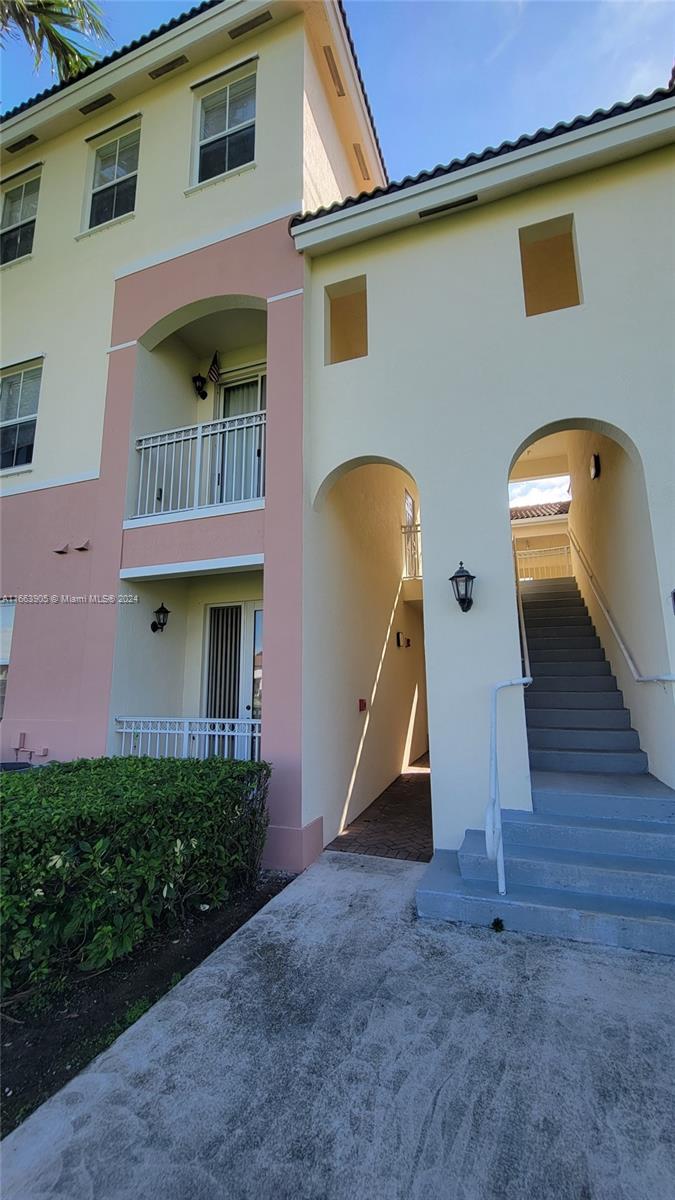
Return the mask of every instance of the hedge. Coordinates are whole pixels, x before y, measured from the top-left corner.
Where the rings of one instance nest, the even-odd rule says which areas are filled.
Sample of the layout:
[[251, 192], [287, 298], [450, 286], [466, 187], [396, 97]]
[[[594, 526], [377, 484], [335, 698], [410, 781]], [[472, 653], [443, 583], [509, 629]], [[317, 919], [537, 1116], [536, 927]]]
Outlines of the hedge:
[[132, 950], [161, 922], [195, 908], [220, 905], [235, 888], [252, 884], [258, 872], [267, 829], [268, 764], [219, 759], [193, 760], [116, 757], [60, 763], [1, 776], [4, 799], [1, 826], [3, 848], [0, 950], [5, 993], [76, 967], [86, 970], [102, 967]]

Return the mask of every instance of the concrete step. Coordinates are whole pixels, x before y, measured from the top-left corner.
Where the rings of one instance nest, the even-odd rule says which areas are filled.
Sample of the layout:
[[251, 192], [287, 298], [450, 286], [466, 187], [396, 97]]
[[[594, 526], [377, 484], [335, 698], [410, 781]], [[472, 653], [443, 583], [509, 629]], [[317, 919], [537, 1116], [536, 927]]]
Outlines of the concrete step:
[[493, 882], [466, 881], [461, 876], [456, 851], [438, 850], [422, 877], [416, 895], [418, 915], [424, 919], [459, 921], [488, 927], [498, 918], [507, 931], [516, 931], [622, 948], [675, 955], [675, 906], [531, 887], [523, 887], [507, 881], [508, 895], [500, 897]]
[[633, 728], [617, 729], [603, 729], [576, 727], [571, 724], [567, 727], [544, 728], [533, 726], [528, 721], [528, 744], [531, 749], [573, 749], [606, 751], [619, 750], [640, 750], [639, 734]]
[[562, 676], [588, 677], [596, 675], [610, 675], [611, 670], [609, 662], [602, 659], [598, 661], [574, 660], [564, 661], [538, 660], [532, 663], [532, 675], [549, 677]]
[[662, 821], [675, 820], [675, 790], [649, 774], [601, 773], [579, 773], [570, 775], [559, 771], [549, 771], [534, 769], [531, 774], [533, 808], [537, 813], [567, 816], [597, 817], [607, 820], [619, 819]]
[[580, 694], [599, 692], [616, 692], [617, 687], [616, 678], [612, 675], [589, 675], [581, 677], [558, 675], [547, 675], [536, 672], [533, 678], [533, 682], [527, 689], [525, 694], [529, 701], [542, 693], [552, 693], [557, 692], [568, 693], [572, 696]]
[[675, 862], [675, 821], [604, 820], [598, 817], [568, 816], [506, 809], [501, 812], [504, 844], [532, 845], [598, 853], [654, 858]]
[[[640, 858], [532, 845], [512, 844], [505, 848], [505, 868], [507, 884], [558, 890], [671, 905], [675, 908], [675, 861]], [[468, 830], [457, 857], [463, 879], [496, 882], [496, 864], [487, 857], [483, 830]]]
[[586, 606], [581, 596], [571, 595], [562, 595], [554, 597], [521, 597], [525, 614], [535, 615], [539, 613], [546, 615], [553, 611], [560, 610], [564, 612], [586, 611]]
[[540, 749], [532, 748], [529, 752], [529, 762], [532, 770], [579, 773], [604, 773], [635, 774], [648, 773], [648, 761], [646, 753], [640, 750], [614, 750], [610, 751], [567, 749]]
[[569, 590], [578, 590], [578, 584], [576, 578], [571, 576], [548, 579], [541, 579], [523, 580], [520, 584], [520, 589], [523, 594], [528, 594], [541, 592], [546, 593]]
[[576, 662], [585, 662], [604, 661], [605, 657], [604, 651], [599, 645], [579, 648], [551, 648], [551, 642], [549, 638], [547, 646], [540, 649], [529, 646], [531, 662], [549, 662], [554, 663], [571, 661]]
[[[561, 730], [570, 728], [594, 730], [630, 730], [630, 712], [626, 709], [618, 706], [614, 708], [582, 708], [540, 707], [526, 704], [526, 720], [528, 732], [537, 729]], [[586, 693], [579, 696], [580, 703], [586, 700]], [[597, 694], [593, 693], [591, 698], [596, 698]]]
[[530, 655], [534, 653], [548, 650], [561, 651], [568, 651], [574, 649], [589, 649], [600, 648], [600, 641], [591, 628], [571, 634], [568, 628], [559, 633], [546, 626], [546, 631], [530, 631], [527, 635], [527, 642]]

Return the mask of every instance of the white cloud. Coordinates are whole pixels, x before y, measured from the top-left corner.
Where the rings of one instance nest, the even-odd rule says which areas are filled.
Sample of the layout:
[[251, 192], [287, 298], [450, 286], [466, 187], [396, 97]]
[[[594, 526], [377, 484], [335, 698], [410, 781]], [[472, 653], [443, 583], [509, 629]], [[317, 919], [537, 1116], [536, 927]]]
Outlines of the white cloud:
[[528, 506], [570, 499], [570, 475], [565, 475], [532, 480], [521, 481], [509, 484], [509, 500], [512, 507]]

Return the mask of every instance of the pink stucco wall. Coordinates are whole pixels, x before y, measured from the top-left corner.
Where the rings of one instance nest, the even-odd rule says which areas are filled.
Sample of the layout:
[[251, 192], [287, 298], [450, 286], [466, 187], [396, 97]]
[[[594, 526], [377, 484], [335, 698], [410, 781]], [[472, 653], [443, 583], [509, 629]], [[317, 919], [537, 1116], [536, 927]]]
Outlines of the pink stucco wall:
[[[265, 694], [262, 753], [274, 763], [268, 862], [300, 870], [321, 848], [320, 822], [302, 829], [301, 788], [301, 592], [302, 552], [302, 295], [286, 297], [268, 305], [268, 396], [266, 509], [122, 531], [136, 365], [136, 344], [157, 322], [194, 301], [228, 295], [252, 296], [264, 300], [302, 288], [303, 267], [282, 220], [136, 273], [116, 282], [110, 345], [131, 344], [110, 354], [99, 480], [10, 496], [3, 501], [3, 590], [5, 594], [105, 595], [118, 593], [120, 568], [264, 552]], [[2, 741], [2, 756], [13, 759], [19, 733], [25, 732], [29, 746], [48, 749], [50, 759], [105, 753], [118, 610], [115, 605], [59, 603], [17, 605]], [[57, 555], [54, 550], [68, 541], [72, 547], [90, 541], [88, 552]]]

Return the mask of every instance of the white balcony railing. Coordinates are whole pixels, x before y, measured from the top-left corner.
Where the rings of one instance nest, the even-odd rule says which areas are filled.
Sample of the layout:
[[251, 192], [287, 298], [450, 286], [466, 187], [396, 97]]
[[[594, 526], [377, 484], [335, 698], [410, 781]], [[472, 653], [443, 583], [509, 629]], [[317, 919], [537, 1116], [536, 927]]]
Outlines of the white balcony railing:
[[518, 576], [519, 580], [542, 579], [572, 576], [571, 554], [569, 544], [542, 549], [516, 549]]
[[266, 412], [260, 411], [251, 414], [223, 419], [144, 436], [137, 440], [136, 447], [139, 454], [139, 474], [135, 518], [181, 512], [187, 510], [260, 499], [264, 496]]
[[227, 719], [168, 717], [144, 717], [116, 717], [116, 728], [120, 739], [118, 753], [123, 756], [147, 756], [155, 758], [205, 758], [214, 756], [244, 760], [260, 761], [261, 721], [254, 719]]
[[420, 524], [407, 524], [402, 526], [404, 553], [404, 578], [411, 579], [417, 579], [422, 577], [421, 536]]

